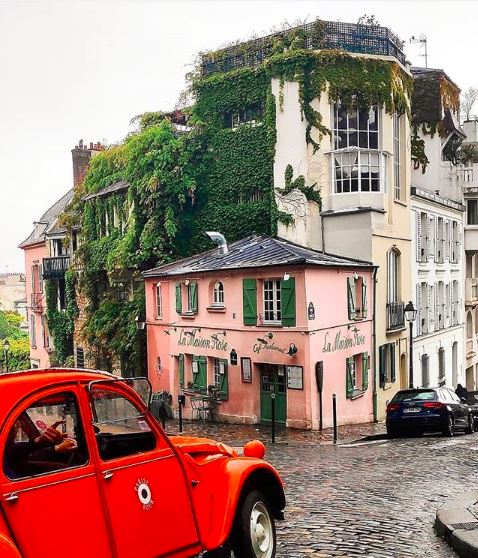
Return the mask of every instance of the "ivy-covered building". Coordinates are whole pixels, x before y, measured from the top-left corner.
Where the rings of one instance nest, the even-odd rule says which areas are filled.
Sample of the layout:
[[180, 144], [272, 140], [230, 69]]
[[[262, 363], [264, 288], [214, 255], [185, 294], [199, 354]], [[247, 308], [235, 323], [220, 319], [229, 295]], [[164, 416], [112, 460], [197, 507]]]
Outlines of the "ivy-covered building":
[[[290, 30], [203, 55], [193, 83], [196, 99], [193, 115], [203, 125], [209, 160], [201, 178], [204, 198], [195, 223], [198, 236], [205, 228], [221, 230], [230, 241], [245, 235], [247, 227], [261, 228], [257, 232], [276, 235], [302, 245], [329, 253], [371, 262], [378, 266], [373, 356], [375, 417], [384, 417], [386, 403], [399, 388], [408, 386], [408, 336], [404, 313], [405, 302], [411, 299], [410, 272], [410, 182], [411, 166], [410, 139], [412, 77], [399, 40], [390, 30], [376, 25], [317, 21]], [[200, 218], [202, 210], [209, 216], [208, 206], [215, 204], [222, 202], [212, 221]]]

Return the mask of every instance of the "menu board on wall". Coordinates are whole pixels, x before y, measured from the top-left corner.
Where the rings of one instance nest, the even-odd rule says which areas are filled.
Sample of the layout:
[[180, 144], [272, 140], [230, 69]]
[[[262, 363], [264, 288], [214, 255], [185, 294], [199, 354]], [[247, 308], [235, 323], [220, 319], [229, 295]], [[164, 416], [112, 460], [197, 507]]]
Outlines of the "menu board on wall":
[[303, 390], [303, 366], [287, 366], [287, 385], [288, 389], [294, 389]]

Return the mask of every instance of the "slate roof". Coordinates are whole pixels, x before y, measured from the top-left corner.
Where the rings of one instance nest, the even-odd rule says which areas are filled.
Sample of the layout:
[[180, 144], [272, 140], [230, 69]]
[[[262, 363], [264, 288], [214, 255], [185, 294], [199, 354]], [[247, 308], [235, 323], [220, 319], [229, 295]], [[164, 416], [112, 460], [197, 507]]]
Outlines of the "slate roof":
[[294, 244], [284, 239], [257, 235], [242, 239], [229, 245], [228, 254], [220, 254], [218, 248], [146, 271], [142, 274], [144, 278], [174, 276], [220, 270], [235, 270], [247, 268], [259, 268], [277, 266], [287, 266], [308, 265], [330, 267], [353, 267], [357, 268], [374, 267], [372, 263], [340, 257], [320, 252]]
[[99, 191], [88, 195], [82, 198], [85, 201], [104, 196], [108, 194], [113, 193], [119, 191], [128, 189], [130, 185], [127, 181], [119, 181], [102, 189]]
[[64, 231], [58, 224], [57, 218], [60, 215], [71, 200], [73, 196], [73, 189], [71, 189], [44, 213], [37, 222], [44, 225], [43, 230], [40, 234], [35, 235], [35, 228], [31, 233], [19, 246], [19, 248], [24, 248], [44, 241], [46, 233], [58, 233]]

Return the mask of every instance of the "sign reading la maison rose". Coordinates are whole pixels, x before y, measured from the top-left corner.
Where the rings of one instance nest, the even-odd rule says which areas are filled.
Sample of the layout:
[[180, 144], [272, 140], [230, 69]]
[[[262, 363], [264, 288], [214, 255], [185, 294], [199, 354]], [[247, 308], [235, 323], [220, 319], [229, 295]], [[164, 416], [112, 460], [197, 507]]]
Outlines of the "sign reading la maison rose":
[[340, 330], [334, 335], [329, 332], [326, 332], [324, 338], [324, 343], [322, 349], [322, 353], [327, 353], [339, 351], [363, 345], [366, 343], [366, 336], [357, 331], [352, 336], [349, 334], [344, 337], [342, 330]]
[[197, 331], [187, 332], [181, 330], [179, 335], [178, 344], [180, 346], [194, 347], [201, 349], [207, 349], [223, 351], [227, 351], [228, 347], [228, 344], [226, 340], [218, 338], [217, 334], [212, 334], [208, 337], [201, 336]]

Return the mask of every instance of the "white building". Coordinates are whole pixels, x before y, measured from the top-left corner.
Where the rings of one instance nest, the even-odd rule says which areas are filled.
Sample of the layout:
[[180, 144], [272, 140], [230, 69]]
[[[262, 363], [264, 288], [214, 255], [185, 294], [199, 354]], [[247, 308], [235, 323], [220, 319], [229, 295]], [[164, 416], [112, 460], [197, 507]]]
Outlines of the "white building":
[[458, 107], [459, 89], [442, 70], [414, 68], [415, 90], [412, 105], [414, 133], [423, 147], [428, 163], [425, 168], [416, 161], [412, 176], [411, 200], [412, 218], [412, 254], [411, 271], [414, 288], [414, 304], [417, 309], [417, 317], [414, 324], [413, 385], [418, 386], [456, 385], [465, 381], [464, 312], [464, 256], [462, 244], [465, 208], [462, 202], [462, 191], [454, 155], [464, 136], [459, 124], [457, 111]]
[[463, 262], [460, 239], [462, 227], [464, 208], [462, 204], [420, 188], [412, 187], [411, 203], [415, 230], [412, 234], [413, 241], [412, 282], [415, 286], [415, 306], [417, 310], [414, 332], [414, 352], [413, 356], [414, 372], [414, 386], [426, 386], [448, 385], [456, 387], [458, 383], [464, 383], [464, 332], [462, 302], [462, 287], [464, 283]]

